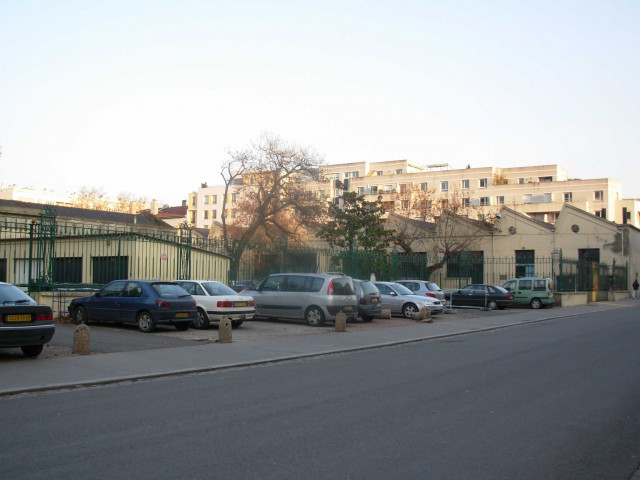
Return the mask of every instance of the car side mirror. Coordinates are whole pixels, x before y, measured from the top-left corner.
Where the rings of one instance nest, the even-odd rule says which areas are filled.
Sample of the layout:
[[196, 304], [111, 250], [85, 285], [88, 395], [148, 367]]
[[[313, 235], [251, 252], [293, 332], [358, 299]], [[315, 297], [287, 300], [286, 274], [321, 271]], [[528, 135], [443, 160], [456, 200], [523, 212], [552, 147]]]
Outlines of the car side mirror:
[[93, 295], [96, 297], [101, 297], [100, 292], [97, 292]]

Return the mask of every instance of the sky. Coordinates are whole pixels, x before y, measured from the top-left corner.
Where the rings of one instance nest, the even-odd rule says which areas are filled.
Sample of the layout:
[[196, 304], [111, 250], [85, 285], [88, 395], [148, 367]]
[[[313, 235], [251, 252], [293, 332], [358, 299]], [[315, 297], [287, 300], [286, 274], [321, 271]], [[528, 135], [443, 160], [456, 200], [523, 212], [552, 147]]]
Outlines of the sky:
[[569, 178], [612, 178], [622, 182], [624, 198], [640, 198], [640, 1], [540, 0], [335, 1], [163, 0], [58, 1], [2, 0], [0, 6], [0, 184], [74, 192], [84, 188], [98, 188], [114, 198], [121, 192], [175, 206], [206, 182], [209, 186], [222, 184], [221, 166], [231, 152], [248, 148], [266, 133], [314, 151], [326, 164], [404, 159], [424, 164], [448, 163], [451, 168], [558, 164], [568, 169]]

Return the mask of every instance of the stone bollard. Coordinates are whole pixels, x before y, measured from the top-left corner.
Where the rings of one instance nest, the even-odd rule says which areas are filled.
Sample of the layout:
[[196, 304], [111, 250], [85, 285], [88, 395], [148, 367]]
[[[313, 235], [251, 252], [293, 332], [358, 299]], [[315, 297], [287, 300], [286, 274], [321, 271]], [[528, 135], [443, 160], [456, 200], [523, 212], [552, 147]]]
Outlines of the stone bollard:
[[335, 331], [338, 332], [346, 332], [346, 314], [343, 312], [339, 312], [336, 317], [335, 322]]
[[81, 324], [76, 327], [74, 334], [72, 353], [82, 355], [88, 355], [90, 352], [90, 331], [89, 327], [85, 324]]
[[220, 319], [218, 330], [218, 343], [232, 343], [232, 324], [230, 319], [226, 318], [221, 320]]
[[431, 314], [427, 307], [423, 307], [418, 313], [414, 314], [413, 319], [418, 322], [427, 323], [432, 323], [433, 321]]
[[389, 309], [383, 309], [379, 315], [377, 316], [378, 318], [387, 319], [391, 319], [391, 310]]

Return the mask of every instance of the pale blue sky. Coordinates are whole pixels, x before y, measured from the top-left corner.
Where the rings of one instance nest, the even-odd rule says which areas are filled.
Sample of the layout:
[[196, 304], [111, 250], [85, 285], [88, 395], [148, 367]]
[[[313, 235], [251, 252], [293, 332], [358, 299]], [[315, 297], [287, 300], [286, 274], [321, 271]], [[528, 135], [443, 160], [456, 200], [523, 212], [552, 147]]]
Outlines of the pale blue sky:
[[243, 149], [266, 131], [315, 150], [329, 163], [407, 158], [421, 163], [449, 163], [452, 168], [560, 164], [575, 178], [613, 178], [622, 181], [625, 198], [640, 198], [640, 1], [358, 1], [118, 1], [4, 1], [0, 2], [0, 148], [0, 183], [74, 191], [83, 186], [101, 188], [113, 196], [122, 191], [176, 205], [203, 182], [220, 185], [219, 169], [228, 149]]

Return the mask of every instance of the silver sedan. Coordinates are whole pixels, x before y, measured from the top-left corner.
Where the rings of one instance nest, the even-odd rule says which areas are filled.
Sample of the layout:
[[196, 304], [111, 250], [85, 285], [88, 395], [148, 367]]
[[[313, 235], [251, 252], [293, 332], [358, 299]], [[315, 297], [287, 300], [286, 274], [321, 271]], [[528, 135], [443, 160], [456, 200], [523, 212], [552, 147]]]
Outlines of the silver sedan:
[[442, 312], [444, 307], [441, 301], [430, 297], [415, 295], [412, 291], [401, 285], [393, 282], [374, 282], [381, 295], [382, 309], [390, 309], [392, 314], [400, 314], [407, 318], [411, 318], [425, 307], [429, 310], [431, 314], [437, 314]]

